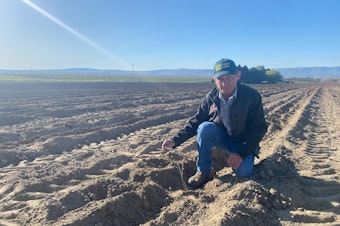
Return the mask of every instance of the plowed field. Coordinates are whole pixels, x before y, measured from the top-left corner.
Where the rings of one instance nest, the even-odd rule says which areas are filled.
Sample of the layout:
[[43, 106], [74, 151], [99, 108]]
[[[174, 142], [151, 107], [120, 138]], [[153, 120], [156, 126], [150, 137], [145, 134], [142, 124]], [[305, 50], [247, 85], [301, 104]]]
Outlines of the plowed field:
[[195, 137], [169, 153], [163, 155], [160, 148], [163, 140], [174, 135], [196, 111], [204, 95], [213, 87], [213, 83], [179, 84], [151, 83], [2, 83], [0, 87], [0, 225], [225, 225], [340, 225], [340, 84], [326, 84], [252, 85], [262, 94], [266, 118], [269, 123], [269, 129], [261, 143], [260, 159], [257, 159], [252, 179], [237, 179], [225, 162], [226, 154], [214, 149], [214, 167], [217, 175], [203, 189], [189, 190], [183, 182], [195, 172], [196, 143]]

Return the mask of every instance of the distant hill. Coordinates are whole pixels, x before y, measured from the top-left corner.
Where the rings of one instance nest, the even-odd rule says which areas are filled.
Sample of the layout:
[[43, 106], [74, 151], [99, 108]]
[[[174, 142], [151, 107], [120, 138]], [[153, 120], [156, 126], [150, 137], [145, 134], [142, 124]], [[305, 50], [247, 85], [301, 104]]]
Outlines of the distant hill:
[[[0, 74], [15, 75], [33, 75], [40, 74], [38, 75], [50, 74], [59, 75], [70, 74], [89, 75], [93, 76], [112, 75], [141, 75], [164, 76], [210, 76], [214, 73], [212, 69], [189, 69], [185, 68], [175, 69], [165, 69], [145, 71], [134, 71], [112, 70], [106, 70], [87, 68], [71, 68], [67, 69], [61, 69], [39, 70], [8, 70], [0, 69]], [[289, 78], [293, 77], [302, 78], [340, 78], [340, 67], [297, 67], [295, 68], [281, 68], [273, 69], [278, 71], [282, 74], [284, 78]]]
[[79, 68], [71, 68], [67, 69], [59, 69], [37, 70], [8, 70], [0, 69], [0, 74], [19, 74], [23, 75], [36, 74], [80, 74], [85, 75], [83, 74], [94, 75], [129, 75], [133, 74], [138, 75], [150, 75], [169, 76], [173, 75], [194, 76], [205, 76], [210, 75], [214, 72], [210, 69], [188, 69], [184, 68], [176, 69], [162, 69], [158, 70], [140, 71], [133, 71], [115, 70], [105, 69]]
[[278, 68], [273, 70], [279, 71], [284, 78], [292, 78], [290, 77], [303, 78], [340, 78], [340, 67], [298, 67], [294, 68]]

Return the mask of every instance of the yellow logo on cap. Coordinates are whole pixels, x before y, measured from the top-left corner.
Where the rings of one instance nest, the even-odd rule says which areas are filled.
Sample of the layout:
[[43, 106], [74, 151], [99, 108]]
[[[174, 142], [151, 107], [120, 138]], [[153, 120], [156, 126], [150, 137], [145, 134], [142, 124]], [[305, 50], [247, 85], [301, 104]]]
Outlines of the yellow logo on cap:
[[215, 66], [215, 71], [220, 71], [222, 69], [222, 65], [220, 64], [219, 64]]
[[215, 66], [215, 71], [217, 72], [230, 67], [230, 63], [228, 62], [224, 62]]

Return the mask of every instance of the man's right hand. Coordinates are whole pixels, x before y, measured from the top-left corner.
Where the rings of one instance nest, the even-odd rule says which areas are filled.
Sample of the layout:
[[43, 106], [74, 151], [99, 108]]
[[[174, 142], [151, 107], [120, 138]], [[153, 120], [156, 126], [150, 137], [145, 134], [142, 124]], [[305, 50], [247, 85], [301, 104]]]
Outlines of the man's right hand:
[[172, 148], [175, 146], [175, 142], [172, 140], [168, 139], [164, 141], [162, 145], [162, 147], [163, 153], [167, 153]]

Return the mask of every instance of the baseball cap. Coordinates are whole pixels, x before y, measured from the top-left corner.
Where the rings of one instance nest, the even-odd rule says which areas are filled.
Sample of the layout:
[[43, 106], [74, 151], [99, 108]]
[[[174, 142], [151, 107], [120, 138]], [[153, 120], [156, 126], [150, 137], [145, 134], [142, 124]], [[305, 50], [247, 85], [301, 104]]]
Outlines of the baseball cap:
[[214, 73], [213, 78], [215, 79], [222, 75], [231, 75], [236, 73], [237, 72], [237, 68], [234, 62], [235, 61], [229, 60], [231, 59], [226, 59], [224, 58], [215, 63], [214, 69]]

